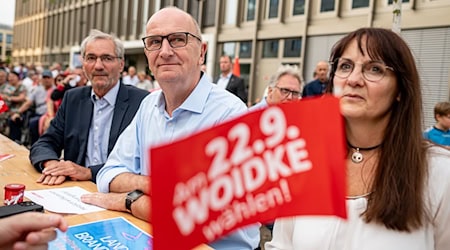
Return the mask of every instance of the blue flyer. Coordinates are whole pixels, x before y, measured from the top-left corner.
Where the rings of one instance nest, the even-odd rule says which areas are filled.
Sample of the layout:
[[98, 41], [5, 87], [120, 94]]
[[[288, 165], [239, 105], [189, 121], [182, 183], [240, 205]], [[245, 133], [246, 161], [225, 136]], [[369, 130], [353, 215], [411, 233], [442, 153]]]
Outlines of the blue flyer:
[[49, 243], [49, 250], [86, 250], [95, 249], [99, 250], [116, 249], [124, 250], [129, 249], [135, 249], [152, 250], [153, 241], [151, 236], [121, 217], [98, 221], [72, 226], [71, 225], [65, 233], [58, 231], [57, 234], [57, 238]]

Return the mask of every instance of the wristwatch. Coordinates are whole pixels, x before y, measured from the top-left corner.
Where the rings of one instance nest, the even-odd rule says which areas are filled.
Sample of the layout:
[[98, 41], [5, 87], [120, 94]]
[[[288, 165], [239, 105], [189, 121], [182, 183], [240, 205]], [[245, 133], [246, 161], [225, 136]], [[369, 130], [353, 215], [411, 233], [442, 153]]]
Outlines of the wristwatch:
[[135, 190], [128, 193], [127, 194], [125, 202], [125, 206], [128, 212], [129, 211], [131, 214], [131, 206], [133, 202], [134, 202], [142, 196], [145, 194], [140, 190]]

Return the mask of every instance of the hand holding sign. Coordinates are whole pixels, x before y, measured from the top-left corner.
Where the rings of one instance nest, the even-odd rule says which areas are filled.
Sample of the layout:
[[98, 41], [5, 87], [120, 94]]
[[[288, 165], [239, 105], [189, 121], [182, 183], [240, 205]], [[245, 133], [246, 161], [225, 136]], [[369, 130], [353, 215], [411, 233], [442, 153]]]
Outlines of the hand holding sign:
[[[156, 249], [167, 249], [172, 247], [189, 249], [202, 242], [214, 240], [238, 228], [252, 223], [269, 221], [279, 217], [306, 214], [335, 215], [345, 217], [345, 208], [344, 161], [345, 153], [342, 122], [337, 99], [330, 97], [323, 98], [269, 107], [261, 111], [253, 112], [234, 120], [202, 132], [174, 143], [149, 150], [151, 157], [153, 191], [153, 221]], [[180, 241], [180, 246], [173, 245]]]

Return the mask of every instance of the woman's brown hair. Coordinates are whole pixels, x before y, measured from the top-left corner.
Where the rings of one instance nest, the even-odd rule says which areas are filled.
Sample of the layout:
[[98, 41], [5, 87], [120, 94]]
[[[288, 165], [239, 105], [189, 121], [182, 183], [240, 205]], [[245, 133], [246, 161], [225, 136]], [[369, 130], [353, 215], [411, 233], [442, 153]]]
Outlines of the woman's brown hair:
[[[426, 148], [422, 138], [422, 100], [419, 74], [412, 54], [408, 46], [400, 36], [390, 30], [378, 28], [361, 28], [345, 36], [334, 45], [330, 58], [330, 63], [340, 57], [352, 40], [357, 40], [359, 50], [363, 55], [367, 52], [368, 56], [373, 60], [381, 60], [388, 66], [392, 67], [396, 76], [399, 94], [397, 100], [393, 102], [391, 109], [391, 116], [385, 132], [379, 155], [379, 161], [376, 169], [372, 188], [373, 192], [369, 195], [367, 210], [362, 214], [367, 222], [375, 221], [384, 224], [387, 228], [402, 231], [410, 231], [423, 225], [427, 214], [425, 207], [424, 190], [427, 173]], [[328, 92], [331, 92], [336, 65], [332, 65], [330, 73]], [[365, 51], [362, 45], [366, 46]]]

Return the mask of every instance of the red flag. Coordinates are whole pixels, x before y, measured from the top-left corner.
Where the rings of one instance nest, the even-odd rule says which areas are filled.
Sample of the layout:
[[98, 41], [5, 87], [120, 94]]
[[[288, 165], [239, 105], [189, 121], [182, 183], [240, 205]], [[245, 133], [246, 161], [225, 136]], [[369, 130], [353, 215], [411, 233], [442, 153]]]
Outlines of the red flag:
[[0, 97], [0, 113], [3, 113], [9, 110], [9, 107], [8, 106], [1, 96]]
[[233, 66], [233, 74], [239, 77], [240, 77], [240, 70], [239, 57], [235, 57], [234, 63]]
[[272, 106], [265, 109], [249, 113], [230, 121], [197, 133], [187, 138], [150, 149], [152, 189], [152, 221], [155, 249], [189, 249], [201, 243], [214, 241], [238, 228], [257, 222], [265, 223], [280, 217], [300, 215], [333, 215], [346, 218], [345, 195], [345, 153], [344, 128], [337, 98], [329, 96]]

